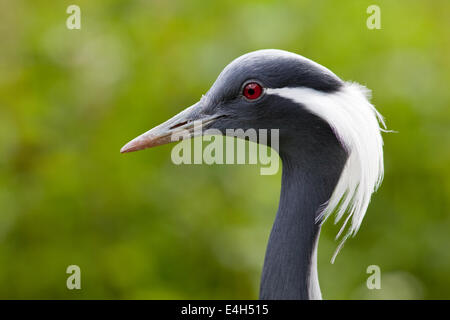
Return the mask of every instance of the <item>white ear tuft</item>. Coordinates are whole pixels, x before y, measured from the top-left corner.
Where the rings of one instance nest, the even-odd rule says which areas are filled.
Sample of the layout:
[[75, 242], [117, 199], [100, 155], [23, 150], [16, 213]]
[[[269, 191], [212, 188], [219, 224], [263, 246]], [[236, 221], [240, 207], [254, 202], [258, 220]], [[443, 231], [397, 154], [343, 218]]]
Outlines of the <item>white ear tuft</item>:
[[335, 211], [335, 223], [339, 222], [346, 213], [347, 215], [341, 228], [336, 238], [338, 239], [343, 233], [350, 220], [350, 224], [332, 258], [332, 264], [347, 238], [356, 234], [359, 229], [369, 204], [372, 193], [376, 191], [382, 181], [384, 173], [383, 156], [383, 142], [381, 133], [386, 127], [382, 116], [369, 101], [371, 93], [367, 88], [356, 83], [346, 82], [339, 90], [333, 93], [326, 93], [307, 88], [290, 88], [268, 89], [268, 94], [276, 94], [302, 104], [311, 112], [328, 122], [337, 137], [347, 151], [349, 155], [341, 176], [329, 201], [322, 205], [316, 221], [322, 223]]

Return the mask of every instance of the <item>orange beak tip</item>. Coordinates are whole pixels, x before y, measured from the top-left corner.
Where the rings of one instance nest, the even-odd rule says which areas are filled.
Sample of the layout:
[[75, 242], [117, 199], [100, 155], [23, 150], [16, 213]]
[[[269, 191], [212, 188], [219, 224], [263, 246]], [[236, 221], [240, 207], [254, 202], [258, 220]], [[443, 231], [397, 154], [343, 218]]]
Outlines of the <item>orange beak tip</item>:
[[127, 153], [130, 152], [130, 151], [124, 148], [123, 147], [120, 151], [121, 154]]
[[128, 143], [124, 146], [121, 148], [120, 153], [122, 154], [131, 152], [139, 150], [136, 147], [135, 143], [129, 142], [131, 143]]

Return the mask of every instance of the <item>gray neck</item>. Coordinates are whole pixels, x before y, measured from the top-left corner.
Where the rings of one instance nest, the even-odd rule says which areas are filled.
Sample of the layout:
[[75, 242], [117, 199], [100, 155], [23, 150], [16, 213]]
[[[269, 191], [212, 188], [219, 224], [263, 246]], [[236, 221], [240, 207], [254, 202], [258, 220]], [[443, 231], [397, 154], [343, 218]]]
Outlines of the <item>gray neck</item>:
[[279, 207], [269, 239], [262, 274], [260, 293], [260, 299], [321, 299], [317, 270], [317, 250], [320, 227], [315, 221], [320, 206], [330, 198], [338, 179], [345, 161], [344, 157], [333, 166], [324, 167], [326, 157], [318, 161], [314, 159], [303, 159], [296, 157], [282, 157], [283, 163], [282, 183]]

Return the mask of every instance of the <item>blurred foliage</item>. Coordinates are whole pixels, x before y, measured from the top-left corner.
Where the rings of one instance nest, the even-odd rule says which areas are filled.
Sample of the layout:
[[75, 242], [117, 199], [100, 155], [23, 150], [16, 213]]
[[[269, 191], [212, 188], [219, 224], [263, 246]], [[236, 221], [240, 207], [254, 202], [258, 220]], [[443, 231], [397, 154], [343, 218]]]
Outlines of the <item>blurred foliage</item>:
[[[386, 175], [382, 187], [374, 197], [358, 236], [348, 241], [333, 266], [329, 262], [336, 245], [337, 227], [328, 222], [322, 232], [319, 250], [319, 273], [324, 299], [406, 298], [450, 298], [450, 110], [449, 106], [450, 60], [450, 1], [375, 1], [381, 8], [382, 30], [368, 30], [366, 9], [374, 1], [118, 1], [41, 1], [0, 1], [0, 298], [88, 298], [203, 299], [256, 298], [266, 243], [278, 202], [281, 175], [260, 176], [258, 165], [209, 166], [205, 165], [175, 166], [170, 160], [171, 145], [124, 156], [117, 152], [124, 143], [190, 105], [206, 91], [226, 64], [241, 54], [261, 48], [277, 48], [299, 53], [328, 67], [344, 79], [360, 82], [373, 90], [373, 101], [395, 132], [384, 134]], [[65, 270], [70, 263], [82, 267], [82, 291], [67, 291]], [[382, 290], [369, 291], [365, 286], [367, 265], [378, 264], [382, 272]], [[81, 6], [82, 30], [66, 29], [66, 7], [72, 3]]]

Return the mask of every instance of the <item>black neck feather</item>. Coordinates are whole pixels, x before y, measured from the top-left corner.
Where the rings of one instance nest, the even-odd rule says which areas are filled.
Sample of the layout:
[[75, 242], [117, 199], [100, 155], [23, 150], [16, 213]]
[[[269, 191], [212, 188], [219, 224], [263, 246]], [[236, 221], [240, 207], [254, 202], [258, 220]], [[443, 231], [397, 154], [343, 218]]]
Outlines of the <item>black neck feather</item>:
[[[318, 148], [307, 150], [302, 150], [295, 148], [289, 153], [280, 153], [283, 163], [282, 183], [279, 207], [276, 216], [267, 247], [262, 276], [260, 291], [260, 299], [309, 299], [318, 297], [312, 297], [310, 293], [312, 289], [311, 283], [315, 283], [310, 271], [317, 272], [314, 260], [317, 246], [320, 227], [315, 221], [320, 207], [330, 198], [342, 171], [347, 157], [345, 151], [336, 141], [325, 148]], [[318, 289], [318, 280], [316, 284]]]

